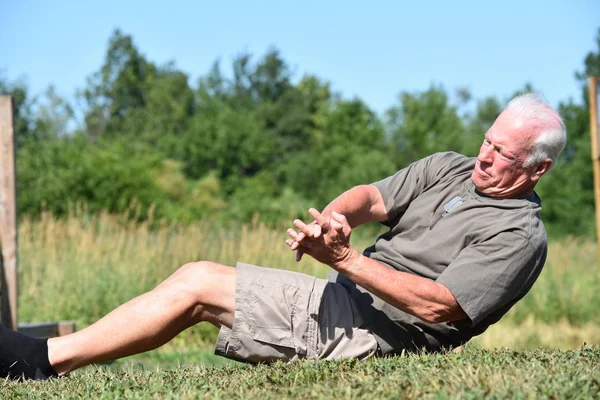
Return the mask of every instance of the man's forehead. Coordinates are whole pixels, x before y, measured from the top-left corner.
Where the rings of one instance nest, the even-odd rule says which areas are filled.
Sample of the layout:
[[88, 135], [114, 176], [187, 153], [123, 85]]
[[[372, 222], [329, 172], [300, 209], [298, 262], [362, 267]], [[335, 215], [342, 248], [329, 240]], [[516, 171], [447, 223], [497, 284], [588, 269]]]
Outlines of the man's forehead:
[[503, 142], [506, 144], [510, 143], [516, 147], [527, 147], [534, 139], [536, 135], [536, 129], [526, 119], [512, 116], [506, 111], [501, 114], [485, 135], [487, 136]]

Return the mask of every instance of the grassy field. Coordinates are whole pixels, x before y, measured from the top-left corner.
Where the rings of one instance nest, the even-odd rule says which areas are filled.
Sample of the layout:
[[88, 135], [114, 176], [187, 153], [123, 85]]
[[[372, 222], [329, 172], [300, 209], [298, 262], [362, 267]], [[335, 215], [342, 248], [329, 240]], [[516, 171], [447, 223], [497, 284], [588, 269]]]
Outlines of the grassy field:
[[104, 398], [137, 398], [184, 399], [207, 398], [240, 399], [307, 399], [311, 398], [342, 399], [454, 398], [458, 399], [481, 398], [491, 399], [520, 398], [589, 399], [600, 397], [600, 348], [587, 347], [576, 350], [530, 350], [518, 352], [511, 350], [485, 350], [470, 346], [460, 353], [419, 355], [410, 355], [385, 359], [373, 359], [362, 362], [347, 360], [339, 362], [300, 362], [289, 364], [278, 363], [272, 366], [254, 366], [239, 364], [216, 367], [197, 366], [179, 366], [171, 369], [157, 368], [150, 369], [126, 368], [117, 371], [101, 367], [91, 367], [63, 379], [46, 382], [17, 383], [0, 381], [0, 391], [3, 399]]
[[[426, 397], [558, 397], [581, 398], [599, 396], [600, 318], [600, 275], [594, 242], [573, 239], [551, 242], [547, 265], [533, 289], [502, 321], [474, 340], [462, 353], [445, 355], [416, 355], [359, 363], [302, 363], [269, 367], [251, 367], [214, 357], [211, 352], [217, 330], [207, 325], [193, 327], [160, 349], [101, 367], [89, 367], [65, 379], [50, 383], [0, 383], [2, 398], [107, 397], [245, 398], [250, 397], [287, 398], [310, 398], [338, 396], [345, 398], [396, 398], [400, 395]], [[328, 269], [308, 258], [297, 264], [285, 243], [285, 227], [275, 231], [258, 222], [242, 226], [218, 227], [205, 222], [189, 226], [166, 225], [150, 228], [150, 223], [127, 223], [114, 216], [102, 214], [94, 217], [73, 216], [60, 220], [44, 214], [40, 220], [21, 222], [19, 231], [20, 283], [20, 322], [75, 320], [79, 329], [93, 322], [120, 304], [153, 287], [184, 263], [193, 260], [210, 260], [234, 266], [236, 261], [295, 270], [323, 277]], [[366, 230], [354, 235], [354, 245], [359, 248], [368, 246]], [[504, 346], [513, 350], [496, 350]]]
[[[248, 225], [218, 228], [205, 222], [190, 226], [165, 225], [151, 230], [148, 223], [124, 223], [117, 217], [103, 214], [93, 217], [74, 216], [58, 220], [47, 214], [39, 220], [22, 222], [19, 229], [20, 285], [20, 320], [26, 322], [60, 320], [75, 320], [79, 328], [86, 326], [129, 299], [152, 288], [183, 264], [193, 260], [209, 260], [231, 265], [238, 261], [294, 270], [324, 277], [329, 269], [307, 257], [297, 264], [284, 242], [286, 238], [285, 229], [273, 230], [258, 222]], [[559, 242], [551, 242], [546, 267], [530, 293], [507, 314], [504, 319], [474, 342], [488, 348], [507, 346], [514, 348], [546, 347], [551, 348], [576, 348], [585, 343], [600, 343], [600, 274], [594, 242], [566, 239]], [[211, 346], [217, 331], [209, 326], [198, 326], [182, 335], [169, 345], [167, 351], [181, 350], [189, 345]], [[359, 230], [353, 239], [357, 248], [367, 247], [366, 233]]]

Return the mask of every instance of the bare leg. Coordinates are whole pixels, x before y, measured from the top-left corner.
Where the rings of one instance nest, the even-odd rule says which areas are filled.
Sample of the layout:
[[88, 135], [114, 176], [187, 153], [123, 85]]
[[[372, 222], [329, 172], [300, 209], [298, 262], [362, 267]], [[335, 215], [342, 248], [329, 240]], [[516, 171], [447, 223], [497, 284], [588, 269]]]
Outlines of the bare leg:
[[50, 362], [59, 375], [63, 375], [85, 365], [119, 358], [154, 349], [166, 343], [182, 331], [202, 321], [207, 321], [219, 327], [223, 325], [231, 327], [234, 318], [236, 269], [211, 262], [198, 262], [184, 265], [166, 280], [151, 291], [133, 299], [117, 308], [91, 326], [70, 335], [49, 339], [48, 344], [48, 354]]

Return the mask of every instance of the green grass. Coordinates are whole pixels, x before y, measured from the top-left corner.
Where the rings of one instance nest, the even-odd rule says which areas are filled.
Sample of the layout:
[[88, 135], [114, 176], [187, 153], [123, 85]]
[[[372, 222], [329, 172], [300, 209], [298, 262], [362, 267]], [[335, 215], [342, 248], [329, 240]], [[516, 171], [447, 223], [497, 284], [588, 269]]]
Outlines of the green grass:
[[467, 346], [461, 353], [410, 355], [385, 359], [373, 359], [362, 362], [351, 360], [336, 362], [317, 361], [255, 366], [244, 364], [234, 364], [217, 367], [195, 366], [178, 366], [171, 369], [155, 368], [144, 369], [128, 367], [120, 369], [93, 367], [77, 372], [66, 378], [47, 382], [0, 382], [0, 391], [3, 399], [104, 398], [139, 398], [184, 399], [207, 398], [242, 399], [344, 399], [453, 398], [458, 399], [481, 398], [530, 398], [587, 399], [600, 397], [600, 348], [586, 347], [575, 350], [550, 351], [544, 350], [515, 351], [506, 349], [487, 350]]
[[[600, 398], [600, 312], [600, 277], [595, 242], [566, 238], [551, 243], [547, 265], [532, 291], [499, 322], [458, 353], [415, 355], [357, 362], [302, 362], [269, 366], [252, 366], [213, 356], [212, 348], [218, 330], [203, 323], [184, 332], [162, 348], [100, 366], [85, 367], [65, 379], [48, 382], [0, 382], [0, 399], [25, 398], [309, 398]], [[210, 260], [230, 265], [238, 261], [294, 270], [324, 277], [328, 269], [307, 257], [299, 264], [285, 245], [285, 227], [274, 231], [258, 221], [252, 224], [225, 228], [203, 222], [190, 226], [164, 225], [152, 230], [149, 223], [124, 223], [120, 217], [105, 214], [89, 217], [74, 215], [60, 221], [45, 213], [40, 220], [21, 221], [19, 235], [20, 322], [75, 320], [80, 330], [125, 301], [152, 288], [184, 263], [194, 260]], [[366, 231], [354, 234], [354, 245], [360, 249], [368, 245]]]

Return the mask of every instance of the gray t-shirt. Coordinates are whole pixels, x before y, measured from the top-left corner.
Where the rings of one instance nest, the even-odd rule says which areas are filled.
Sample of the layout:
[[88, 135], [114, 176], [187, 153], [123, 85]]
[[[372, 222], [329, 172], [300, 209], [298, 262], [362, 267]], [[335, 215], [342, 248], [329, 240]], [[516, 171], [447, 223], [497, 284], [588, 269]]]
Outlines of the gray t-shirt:
[[438, 350], [462, 344], [486, 330], [488, 326], [496, 322], [520, 299], [527, 293], [541, 272], [547, 253], [546, 233], [540, 217], [541, 201], [535, 192], [524, 198], [496, 199], [484, 196], [476, 190], [470, 177], [476, 160], [456, 153], [438, 153], [416, 162], [385, 179], [374, 183], [382, 195], [389, 218], [384, 224], [391, 229], [378, 238], [375, 244], [364, 251], [365, 255], [391, 268], [433, 280], [448, 288], [470, 319], [461, 321], [435, 324], [427, 323], [381, 300], [342, 275], [330, 274], [329, 278], [348, 288], [366, 322], [365, 326], [373, 331], [384, 354], [398, 353], [404, 350]]

